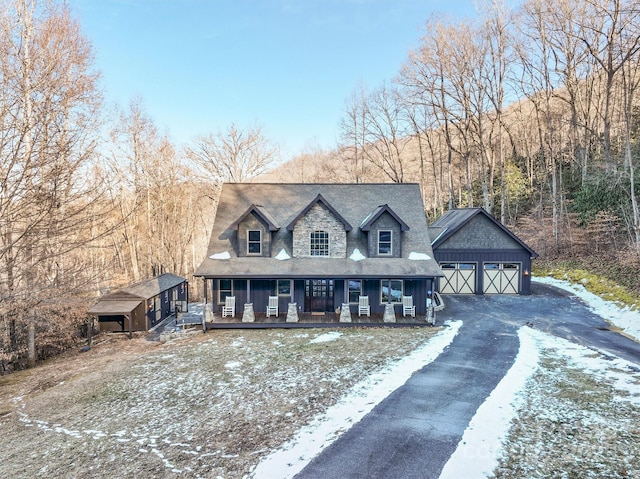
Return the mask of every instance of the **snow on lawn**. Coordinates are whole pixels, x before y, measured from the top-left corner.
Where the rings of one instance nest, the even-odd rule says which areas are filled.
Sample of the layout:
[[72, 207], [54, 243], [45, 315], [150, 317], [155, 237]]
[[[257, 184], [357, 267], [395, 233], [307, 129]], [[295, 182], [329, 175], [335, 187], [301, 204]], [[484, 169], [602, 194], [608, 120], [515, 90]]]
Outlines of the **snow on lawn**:
[[559, 288], [574, 294], [585, 302], [593, 311], [604, 319], [623, 330], [626, 334], [640, 341], [640, 313], [627, 307], [623, 308], [590, 292], [581, 284], [574, 284], [567, 281], [554, 279], [549, 277], [536, 277], [533, 281]]
[[486, 400], [478, 409], [466, 430], [456, 450], [443, 469], [440, 479], [458, 479], [463, 477], [467, 479], [478, 477], [486, 477], [494, 470], [502, 448], [502, 442], [507, 434], [512, 420], [523, 399], [518, 393], [523, 389], [526, 382], [538, 366], [538, 349], [535, 343], [535, 339], [530, 328], [520, 328], [519, 333], [520, 348], [513, 365]]
[[[539, 400], [546, 392], [527, 382], [540, 366], [540, 358], [559, 361], [567, 367], [582, 371], [589, 377], [602, 384], [608, 384], [615, 392], [615, 402], [624, 401], [635, 407], [640, 407], [640, 376], [636, 365], [622, 359], [600, 354], [593, 350], [526, 327], [519, 330], [520, 349], [514, 364], [492, 393], [480, 407], [471, 421], [454, 453], [443, 469], [440, 479], [451, 479], [463, 477], [467, 479], [492, 477], [501, 457], [510, 453], [503, 450], [512, 423], [519, 409], [532, 394], [536, 396], [533, 402], [544, 402], [544, 411], [540, 412], [555, 415], [554, 409], [559, 410], [558, 415], [571, 414], [562, 403], [554, 404]], [[541, 282], [562, 288], [575, 293], [589, 304], [593, 311], [622, 328], [629, 334], [634, 330], [638, 338], [638, 313], [621, 309], [584, 290], [581, 286], [572, 286], [566, 281], [546, 280]], [[541, 446], [526, 443], [525, 449], [543, 451], [544, 438], [538, 437]], [[556, 372], [551, 372], [559, 376], [554, 380], [567, 382]], [[593, 422], [606, 421], [602, 418], [593, 418]], [[630, 424], [632, 435], [637, 425]], [[514, 461], [523, 463], [522, 458], [516, 457]], [[627, 417], [623, 417], [621, 423], [623, 428]], [[581, 395], [589, 395], [592, 391], [584, 391]]]
[[325, 333], [311, 340], [310, 343], [314, 344], [318, 343], [329, 342], [334, 341], [341, 337], [341, 333], [336, 331], [332, 331], [332, 332]]
[[[115, 338], [93, 348], [89, 353], [42, 367], [22, 382], [0, 388], [0, 434], [12, 448], [0, 452], [0, 477], [180, 477], [189, 478], [204, 477], [245, 478], [253, 471], [260, 459], [288, 442], [307, 424], [330, 427], [315, 419], [351, 391], [363, 403], [357, 406], [347, 399], [350, 408], [340, 412], [342, 420], [329, 435], [358, 420], [358, 415], [381, 399], [367, 394], [366, 387], [386, 387], [385, 397], [393, 389], [382, 373], [398, 361], [403, 365], [403, 372], [410, 375], [418, 366], [405, 360], [416, 349], [441, 340], [442, 330], [422, 328], [346, 328], [339, 331], [319, 330], [290, 330], [222, 331], [206, 334], [188, 334], [182, 339], [151, 345], [144, 339]], [[456, 326], [443, 329], [450, 334]]]
[[[450, 323], [448, 327], [424, 345], [405, 357], [373, 374], [354, 386], [347, 395], [321, 415], [315, 418], [311, 424], [301, 429], [294, 438], [261, 461], [253, 472], [253, 477], [261, 479], [284, 479], [292, 477], [303, 469], [306, 464], [354, 424], [360, 420], [392, 392], [404, 384], [413, 373], [433, 361], [451, 342], [457, 333], [462, 323], [456, 320]], [[315, 339], [317, 340], [336, 333], [328, 333]]]

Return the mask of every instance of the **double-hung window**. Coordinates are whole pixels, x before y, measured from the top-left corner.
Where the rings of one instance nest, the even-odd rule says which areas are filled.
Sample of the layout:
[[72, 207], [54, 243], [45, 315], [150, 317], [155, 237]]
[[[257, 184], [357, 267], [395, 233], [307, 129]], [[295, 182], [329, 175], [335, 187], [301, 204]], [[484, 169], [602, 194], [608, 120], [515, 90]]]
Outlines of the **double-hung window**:
[[392, 255], [392, 230], [378, 230], [378, 255]]
[[233, 281], [230, 279], [219, 279], [218, 298], [218, 303], [221, 304], [225, 303], [225, 299], [229, 296], [233, 296]]
[[359, 303], [359, 298], [362, 294], [362, 280], [355, 280], [351, 279], [353, 280], [348, 280], [348, 293], [349, 303]]
[[324, 231], [314, 231], [310, 233], [310, 256], [329, 256], [329, 236], [328, 232]]
[[261, 248], [261, 230], [249, 230], [247, 233], [247, 253], [253, 255], [259, 255], [262, 253]]

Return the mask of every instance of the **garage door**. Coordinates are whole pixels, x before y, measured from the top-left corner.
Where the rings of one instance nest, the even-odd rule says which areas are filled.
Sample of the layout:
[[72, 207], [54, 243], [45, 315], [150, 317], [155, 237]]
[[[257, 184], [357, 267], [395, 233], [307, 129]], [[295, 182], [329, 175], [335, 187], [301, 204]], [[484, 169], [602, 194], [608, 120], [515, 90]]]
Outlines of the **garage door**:
[[483, 292], [489, 294], [518, 294], [519, 279], [520, 265], [516, 263], [484, 263]]
[[444, 275], [441, 282], [440, 292], [444, 294], [475, 294], [476, 286], [476, 267], [475, 263], [443, 263], [440, 265]]

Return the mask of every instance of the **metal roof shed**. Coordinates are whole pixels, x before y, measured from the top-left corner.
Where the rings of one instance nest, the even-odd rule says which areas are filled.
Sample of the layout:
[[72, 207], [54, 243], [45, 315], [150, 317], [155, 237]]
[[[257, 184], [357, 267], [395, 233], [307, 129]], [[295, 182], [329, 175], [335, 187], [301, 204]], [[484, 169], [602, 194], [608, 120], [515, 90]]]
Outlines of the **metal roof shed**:
[[172, 314], [188, 300], [188, 284], [186, 279], [169, 273], [165, 273], [159, 276], [133, 284], [115, 292], [106, 295], [101, 298], [88, 310], [89, 315], [97, 316], [101, 331], [117, 331], [122, 332], [145, 331], [150, 329]]

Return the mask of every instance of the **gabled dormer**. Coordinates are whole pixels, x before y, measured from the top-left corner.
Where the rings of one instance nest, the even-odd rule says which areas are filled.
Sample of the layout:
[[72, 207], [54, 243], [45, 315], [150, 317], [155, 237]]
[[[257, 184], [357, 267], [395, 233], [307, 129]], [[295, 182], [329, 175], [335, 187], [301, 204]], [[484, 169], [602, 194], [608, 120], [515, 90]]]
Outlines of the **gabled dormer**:
[[346, 258], [347, 231], [352, 231], [352, 227], [322, 195], [318, 194], [291, 222], [286, 228], [292, 232], [293, 248], [293, 257], [315, 257]]
[[271, 252], [272, 234], [280, 229], [269, 213], [262, 206], [258, 205], [252, 204], [247, 211], [240, 216], [229, 228], [237, 231], [237, 250], [238, 256], [246, 256], [267, 257], [271, 256]]
[[402, 232], [408, 231], [411, 228], [386, 204], [379, 206], [363, 220], [360, 229], [367, 234], [369, 257], [374, 258], [378, 257], [383, 258], [388, 258], [393, 257], [398, 258], [402, 256]]

